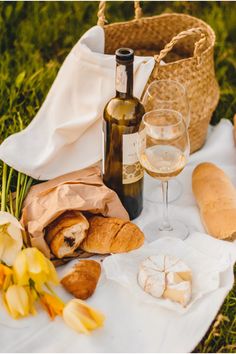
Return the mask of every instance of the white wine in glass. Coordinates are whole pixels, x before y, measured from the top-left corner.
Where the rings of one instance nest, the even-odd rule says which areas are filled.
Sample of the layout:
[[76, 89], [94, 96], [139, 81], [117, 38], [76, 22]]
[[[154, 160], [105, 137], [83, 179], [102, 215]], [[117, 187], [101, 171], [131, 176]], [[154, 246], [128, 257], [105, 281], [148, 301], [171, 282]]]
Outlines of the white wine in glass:
[[[144, 94], [142, 102], [145, 108], [146, 113], [147, 112], [158, 109], [171, 109], [180, 112], [188, 128], [190, 120], [190, 112], [188, 99], [186, 90], [184, 86], [180, 83], [176, 81], [168, 79], [164, 79], [162, 80], [156, 80], [151, 83], [148, 87]], [[159, 184], [154, 185], [154, 181], [146, 174], [144, 181], [144, 198], [152, 202], [162, 202], [161, 189], [161, 185]], [[176, 179], [170, 183], [169, 190], [169, 201], [171, 202], [177, 200], [181, 195], [183, 191], [183, 187], [181, 183]]]
[[188, 227], [181, 222], [176, 220], [169, 221], [168, 212], [168, 181], [176, 177], [184, 168], [188, 160], [190, 149], [187, 128], [182, 116], [179, 112], [167, 109], [160, 109], [151, 111], [144, 114], [139, 130], [137, 145], [137, 151], [140, 163], [147, 173], [153, 178], [160, 181], [162, 186], [163, 200], [163, 218], [155, 221], [145, 227], [144, 231], [148, 240], [153, 241], [160, 237], [164, 237], [169, 236], [184, 239], [189, 235]]
[[186, 162], [186, 157], [184, 153], [179, 149], [173, 146], [157, 145], [159, 146], [152, 146], [146, 149], [145, 153], [140, 156], [140, 161], [143, 167], [151, 177], [162, 180], [166, 180], [176, 176], [182, 171], [185, 166]]

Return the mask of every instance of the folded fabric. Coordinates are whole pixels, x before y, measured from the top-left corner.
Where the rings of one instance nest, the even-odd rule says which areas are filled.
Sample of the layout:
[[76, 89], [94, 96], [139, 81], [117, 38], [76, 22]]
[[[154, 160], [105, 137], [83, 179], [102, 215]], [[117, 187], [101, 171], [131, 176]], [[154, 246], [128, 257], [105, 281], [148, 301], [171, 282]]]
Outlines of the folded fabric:
[[[54, 178], [63, 174], [87, 167], [100, 160], [102, 155], [101, 120], [103, 109], [106, 103], [115, 93], [115, 55], [104, 55], [105, 40], [104, 31], [100, 26], [95, 26], [85, 33], [71, 51], [64, 62], [42, 106], [29, 126], [24, 130], [7, 138], [0, 146], [0, 159], [17, 170], [38, 179], [43, 180]], [[154, 65], [154, 59], [150, 57], [135, 57], [134, 66], [134, 95], [140, 97]]]
[[21, 221], [25, 228], [29, 236], [29, 244], [40, 249], [49, 259], [50, 255], [50, 250], [44, 238], [44, 230], [51, 222], [65, 212], [71, 210], [88, 211], [95, 214], [101, 214], [105, 216], [116, 217], [129, 220], [129, 216], [124, 208], [115, 192], [106, 187], [102, 181], [99, 168], [95, 167], [91, 167], [80, 171], [70, 173], [52, 180], [33, 186], [30, 191], [25, 201]]

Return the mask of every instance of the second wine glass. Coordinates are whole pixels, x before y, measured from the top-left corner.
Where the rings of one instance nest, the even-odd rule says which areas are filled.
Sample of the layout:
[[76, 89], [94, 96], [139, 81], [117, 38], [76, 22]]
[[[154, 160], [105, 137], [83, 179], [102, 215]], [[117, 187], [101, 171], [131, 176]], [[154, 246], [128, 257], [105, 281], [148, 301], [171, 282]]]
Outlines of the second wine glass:
[[159, 237], [169, 236], [184, 239], [189, 235], [188, 227], [181, 222], [176, 220], [169, 221], [168, 212], [168, 181], [178, 175], [186, 165], [190, 150], [189, 139], [186, 125], [180, 113], [173, 110], [161, 109], [148, 112], [144, 115], [139, 129], [137, 145], [137, 152], [140, 163], [148, 174], [153, 178], [161, 181], [163, 197], [163, 218], [147, 225], [144, 231], [149, 241], [153, 241]]

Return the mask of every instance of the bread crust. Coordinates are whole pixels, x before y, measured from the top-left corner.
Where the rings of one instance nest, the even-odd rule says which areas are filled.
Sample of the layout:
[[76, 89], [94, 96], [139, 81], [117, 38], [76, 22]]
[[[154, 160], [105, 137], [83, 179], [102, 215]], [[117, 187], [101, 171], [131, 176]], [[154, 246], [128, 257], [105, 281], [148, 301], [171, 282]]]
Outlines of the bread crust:
[[82, 260], [74, 266], [70, 272], [65, 275], [61, 280], [61, 283], [65, 289], [77, 298], [84, 300], [91, 296], [94, 292], [96, 288], [101, 272], [101, 267], [99, 263], [93, 260]]
[[123, 220], [118, 218], [105, 218], [101, 216], [93, 216], [89, 219], [90, 225], [87, 236], [80, 246], [81, 249], [88, 252], [102, 254], [113, 253], [117, 253], [128, 252], [132, 250], [140, 247], [144, 242], [144, 235], [140, 229], [134, 224], [128, 221]]
[[236, 192], [235, 188], [230, 180], [223, 170], [222, 170], [212, 163], [201, 163], [194, 169], [192, 177], [192, 186], [193, 192], [200, 210], [201, 219], [207, 232], [208, 233], [216, 238], [232, 240], [236, 238]]

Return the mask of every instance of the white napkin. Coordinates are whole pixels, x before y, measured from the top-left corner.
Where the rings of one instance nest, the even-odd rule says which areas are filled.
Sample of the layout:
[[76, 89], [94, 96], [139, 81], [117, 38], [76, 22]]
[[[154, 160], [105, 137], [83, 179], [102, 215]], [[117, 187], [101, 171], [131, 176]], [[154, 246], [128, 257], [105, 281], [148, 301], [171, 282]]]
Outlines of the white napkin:
[[[42, 106], [29, 126], [24, 130], [7, 138], [0, 146], [0, 158], [9, 165], [20, 171], [37, 179], [46, 180], [86, 167], [99, 161], [102, 155], [101, 145], [102, 141], [101, 134], [101, 116], [106, 102], [115, 94], [115, 56], [104, 54], [104, 30], [99, 26], [95, 26], [85, 33], [68, 55], [63, 64]], [[140, 97], [154, 65], [154, 57], [135, 57], [134, 66], [134, 95]]]
[[[231, 254], [223, 251], [220, 255], [210, 256], [203, 248], [199, 251], [187, 243], [181, 240], [173, 238], [163, 238], [144, 246], [138, 250], [129, 253], [129, 255], [125, 254], [118, 254], [112, 255], [106, 258], [103, 263], [104, 270], [107, 278], [115, 281], [129, 290], [132, 296], [144, 303], [155, 305], [180, 313], [184, 313], [190, 310], [194, 303], [208, 293], [220, 287], [220, 273], [224, 272], [231, 264]], [[137, 279], [140, 263], [148, 257], [160, 254], [174, 256], [182, 260], [192, 270], [192, 294], [190, 303], [185, 308], [179, 304], [167, 299], [160, 298], [156, 298], [145, 292], [138, 284]]]

